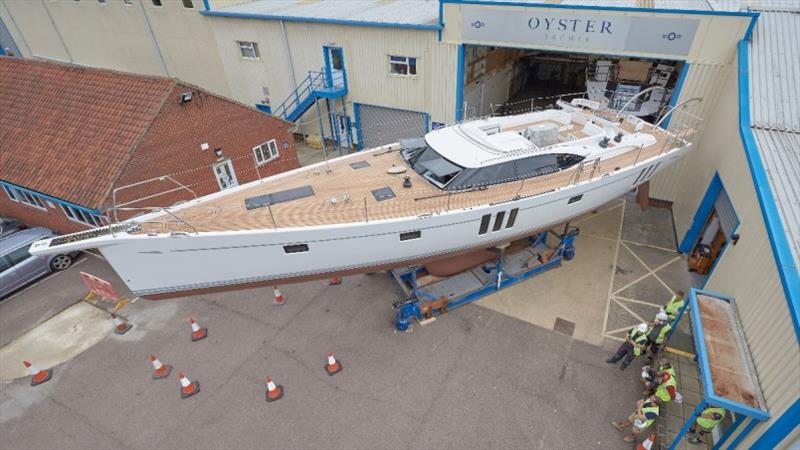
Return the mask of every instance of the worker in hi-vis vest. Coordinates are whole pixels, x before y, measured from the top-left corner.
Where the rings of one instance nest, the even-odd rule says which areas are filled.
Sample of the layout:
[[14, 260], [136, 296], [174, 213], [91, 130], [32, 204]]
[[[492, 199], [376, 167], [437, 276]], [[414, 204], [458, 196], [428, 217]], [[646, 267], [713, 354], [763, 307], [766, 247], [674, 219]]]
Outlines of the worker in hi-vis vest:
[[648, 364], [652, 363], [652, 362], [660, 351], [664, 349], [667, 337], [672, 329], [671, 323], [668, 316], [665, 312], [659, 312], [656, 317], [650, 332], [648, 335], [648, 347], [650, 351], [650, 354], [648, 358]]
[[641, 323], [632, 329], [625, 336], [625, 342], [623, 342], [613, 356], [606, 360], [607, 363], [614, 364], [624, 357], [620, 369], [623, 370], [631, 363], [634, 357], [640, 357], [646, 349], [647, 341], [647, 337], [649, 333], [649, 326], [645, 323]]
[[698, 416], [695, 423], [690, 427], [689, 432], [693, 436], [688, 441], [694, 444], [700, 444], [705, 442], [705, 435], [709, 433], [725, 418], [726, 412], [725, 408], [715, 407], [708, 407]]
[[677, 291], [673, 297], [666, 303], [662, 310], [667, 315], [670, 322], [674, 322], [678, 314], [683, 307], [685, 303], [685, 293], [682, 291]]
[[668, 403], [676, 399], [677, 391], [677, 383], [676, 378], [671, 371], [665, 371], [667, 370], [661, 372], [659, 379], [659, 383], [655, 390], [655, 392], [651, 399], [660, 404]]
[[649, 400], [637, 400], [637, 410], [622, 422], [611, 421], [611, 425], [620, 431], [624, 431], [628, 426], [632, 426], [632, 432], [624, 438], [624, 442], [632, 442], [645, 430], [650, 427], [659, 415], [659, 405]]

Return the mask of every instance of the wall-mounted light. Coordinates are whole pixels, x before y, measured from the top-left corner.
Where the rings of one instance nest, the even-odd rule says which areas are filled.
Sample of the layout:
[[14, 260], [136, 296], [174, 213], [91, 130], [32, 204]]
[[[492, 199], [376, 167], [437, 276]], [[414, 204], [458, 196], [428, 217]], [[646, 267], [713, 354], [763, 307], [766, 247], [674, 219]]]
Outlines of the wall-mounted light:
[[180, 95], [179, 104], [184, 104], [190, 102], [192, 99], [192, 93], [190, 92], [185, 92]]
[[738, 243], [738, 242], [740, 238], [740, 235], [738, 234], [735, 234], [731, 235], [731, 240], [734, 246], [735, 245]]
[[218, 158], [222, 157], [222, 148], [220, 147], [218, 147], [214, 149], [214, 153]]
[[201, 151], [205, 151], [209, 149], [209, 144], [207, 143], [203, 143], [200, 145]]

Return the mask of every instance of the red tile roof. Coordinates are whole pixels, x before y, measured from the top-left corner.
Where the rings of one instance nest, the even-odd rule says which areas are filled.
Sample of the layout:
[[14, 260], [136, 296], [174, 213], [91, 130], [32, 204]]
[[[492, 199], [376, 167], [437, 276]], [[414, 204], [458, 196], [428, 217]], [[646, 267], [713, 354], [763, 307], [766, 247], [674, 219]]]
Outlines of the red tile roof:
[[107, 197], [122, 168], [160, 110], [177, 81], [169, 78], [144, 76], [31, 59], [0, 57], [0, 179], [8, 182], [89, 208], [99, 208]]

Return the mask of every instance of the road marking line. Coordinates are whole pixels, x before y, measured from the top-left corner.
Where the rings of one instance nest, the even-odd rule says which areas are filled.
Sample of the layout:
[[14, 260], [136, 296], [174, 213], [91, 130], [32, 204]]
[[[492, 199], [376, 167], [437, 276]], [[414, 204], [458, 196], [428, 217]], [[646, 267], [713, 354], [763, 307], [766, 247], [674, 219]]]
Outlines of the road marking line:
[[[652, 274], [671, 294], [672, 290], [656, 273], [656, 272], [669, 265], [681, 258], [680, 256], [677, 256], [665, 263], [659, 266], [654, 269], [650, 269], [650, 268], [627, 244], [623, 243], [623, 244], [628, 250], [643, 266], [649, 270], [648, 275]], [[619, 291], [615, 292], [618, 293]]]
[[618, 300], [614, 298], [611, 299], [630, 314], [641, 322], [648, 322], [640, 316], [622, 303]]
[[613, 260], [613, 264], [612, 264], [606, 304], [604, 318], [602, 327], [601, 336], [605, 336], [610, 308], [610, 304], [613, 291], [615, 276], [619, 255], [619, 249], [624, 221], [625, 200], [621, 198], [618, 206], [623, 206], [621, 209], [618, 233]]
[[60, 271], [56, 272], [52, 272], [46, 276], [38, 280], [32, 284], [28, 286], [22, 290], [5, 299], [4, 301], [10, 300], [24, 293], [33, 288], [41, 283], [58, 275], [66, 272], [70, 269], [87, 260], [87, 258], [80, 258], [73, 263], [70, 268]]
[[620, 296], [618, 295], [614, 295], [614, 298], [620, 300], [627, 301], [633, 303], [637, 303], [655, 307], [660, 308], [662, 305], [643, 301], [629, 298]]
[[84, 253], [89, 254], [97, 258], [105, 261], [107, 259], [102, 256], [90, 250], [83, 250]]
[[645, 244], [633, 241], [627, 240], [623, 240], [623, 242], [640, 246], [647, 247], [664, 251], [672, 253], [679, 253], [675, 249], [671, 249], [653, 245], [649, 244]]

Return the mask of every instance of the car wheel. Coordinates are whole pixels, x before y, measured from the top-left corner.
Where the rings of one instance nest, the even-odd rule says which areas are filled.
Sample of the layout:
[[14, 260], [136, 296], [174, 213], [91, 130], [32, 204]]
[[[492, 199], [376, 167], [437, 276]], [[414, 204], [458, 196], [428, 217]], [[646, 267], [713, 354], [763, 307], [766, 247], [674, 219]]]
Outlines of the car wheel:
[[62, 255], [57, 255], [50, 261], [50, 266], [53, 271], [61, 271], [66, 269], [71, 266], [73, 261], [71, 256], [60, 254]]

